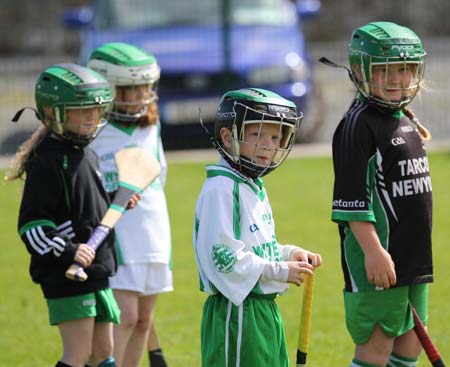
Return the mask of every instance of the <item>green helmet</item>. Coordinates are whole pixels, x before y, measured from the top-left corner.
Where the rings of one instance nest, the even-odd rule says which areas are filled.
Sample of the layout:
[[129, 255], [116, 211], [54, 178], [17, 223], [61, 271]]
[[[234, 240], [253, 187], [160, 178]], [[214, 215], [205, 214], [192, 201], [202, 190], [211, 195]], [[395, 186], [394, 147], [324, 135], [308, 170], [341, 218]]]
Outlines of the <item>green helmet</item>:
[[[389, 22], [373, 22], [356, 29], [352, 35], [349, 46], [349, 60], [351, 71], [351, 77], [359, 92], [371, 102], [386, 108], [393, 109], [400, 109], [410, 103], [419, 90], [423, 80], [424, 64], [424, 60], [426, 53], [423, 48], [422, 43], [417, 34], [408, 28]], [[403, 94], [401, 99], [393, 101], [373, 94], [370, 89], [369, 84], [373, 75], [373, 66], [378, 65], [383, 65], [386, 69], [386, 76], [388, 73], [389, 67], [395, 64], [401, 64], [412, 68], [414, 74], [411, 83], [406, 86], [402, 86]]]
[[[214, 145], [222, 155], [233, 167], [251, 178], [261, 177], [269, 173], [281, 164], [290, 152], [295, 141], [295, 133], [303, 117], [301, 112], [298, 116], [296, 105], [273, 92], [267, 90], [254, 88], [247, 88], [227, 92], [222, 96], [216, 113], [214, 139]], [[245, 128], [250, 124], [259, 124], [259, 132], [263, 124], [276, 124], [279, 128], [277, 148], [271, 150], [271, 163], [263, 165], [256, 162], [255, 156], [244, 156], [240, 154], [240, 144], [244, 144]], [[231, 147], [226, 148], [221, 136], [221, 128], [227, 128], [231, 133]], [[259, 146], [257, 141], [255, 145], [255, 149]]]
[[[109, 112], [109, 117], [116, 121], [125, 123], [136, 122], [147, 113], [147, 109], [149, 104], [157, 100], [157, 87], [160, 76], [160, 68], [155, 57], [144, 50], [135, 46], [124, 43], [107, 43], [94, 50], [90, 56], [88, 66], [100, 73], [108, 80], [112, 87], [131, 87], [141, 85], [148, 85], [150, 89], [147, 97], [140, 101], [132, 102], [126, 102], [117, 100], [117, 95], [113, 102], [113, 107]], [[138, 105], [141, 107], [138, 111], [128, 112], [127, 108]]]
[[[95, 138], [105, 123], [103, 119], [98, 121], [97, 129], [92, 134], [86, 135], [79, 135], [67, 130], [65, 125], [67, 109], [79, 109], [93, 107], [106, 107], [112, 100], [111, 90], [105, 78], [96, 72], [88, 68], [76, 64], [66, 63], [51, 66], [41, 73], [37, 80], [35, 88], [35, 101], [40, 118], [45, 125], [55, 134], [64, 139], [80, 145], [85, 145]], [[52, 113], [48, 114], [45, 108], [51, 108]]]

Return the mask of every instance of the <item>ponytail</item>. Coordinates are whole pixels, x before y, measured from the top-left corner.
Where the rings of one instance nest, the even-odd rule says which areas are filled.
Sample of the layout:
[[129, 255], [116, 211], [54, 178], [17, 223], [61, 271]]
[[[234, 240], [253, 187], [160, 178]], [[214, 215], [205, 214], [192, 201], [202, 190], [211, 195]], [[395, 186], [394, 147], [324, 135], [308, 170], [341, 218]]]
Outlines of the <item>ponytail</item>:
[[41, 125], [31, 136], [31, 137], [22, 144], [19, 148], [12, 162], [12, 168], [14, 172], [5, 175], [4, 180], [11, 181], [19, 178], [22, 179], [25, 172], [25, 167], [26, 163], [35, 149], [44, 138], [48, 135], [50, 131], [45, 125]]
[[404, 115], [409, 118], [411, 122], [415, 125], [423, 141], [427, 141], [431, 140], [431, 135], [428, 129], [427, 129], [423, 126], [409, 107], [404, 107], [403, 110]]

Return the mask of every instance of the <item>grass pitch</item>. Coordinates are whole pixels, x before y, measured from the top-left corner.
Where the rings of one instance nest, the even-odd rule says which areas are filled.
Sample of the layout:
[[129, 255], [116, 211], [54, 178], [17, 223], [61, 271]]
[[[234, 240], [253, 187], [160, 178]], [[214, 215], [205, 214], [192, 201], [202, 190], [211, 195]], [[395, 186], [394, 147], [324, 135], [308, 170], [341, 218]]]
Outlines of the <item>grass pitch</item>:
[[[339, 240], [336, 226], [330, 220], [333, 178], [331, 158], [292, 158], [264, 179], [274, 213], [278, 238], [281, 243], [297, 244], [322, 254], [324, 263], [316, 274], [308, 365], [315, 367], [322, 366], [348, 366], [353, 355], [353, 345], [345, 329], [342, 294], [343, 282], [340, 267]], [[53, 366], [60, 356], [61, 346], [57, 328], [48, 326], [47, 308], [39, 287], [31, 282], [28, 273], [28, 255], [17, 234], [16, 225], [21, 193], [21, 182], [8, 183], [0, 182], [0, 227], [2, 251], [0, 258], [0, 285], [2, 292], [0, 307], [0, 366]], [[195, 367], [200, 365], [200, 339], [199, 335], [201, 311], [205, 296], [198, 291], [198, 280], [191, 239], [193, 218], [196, 199], [205, 177], [204, 163], [170, 163], [166, 190], [171, 218], [175, 291], [161, 296], [157, 302], [156, 321], [162, 346], [171, 367], [184, 366]], [[450, 238], [449, 213], [450, 203], [450, 153], [430, 153], [430, 162], [434, 196], [434, 225], [433, 234], [434, 246], [435, 282], [431, 287], [429, 314], [429, 331], [444, 359], [450, 360], [450, 349], [447, 332], [450, 319], [447, 303], [450, 292], [449, 272], [450, 256], [447, 245]], [[292, 366], [295, 366], [295, 356], [300, 310], [302, 288], [291, 286], [287, 294], [278, 299], [285, 325]], [[423, 354], [418, 365], [423, 366], [430, 365]], [[148, 366], [146, 355], [141, 362], [141, 366]]]

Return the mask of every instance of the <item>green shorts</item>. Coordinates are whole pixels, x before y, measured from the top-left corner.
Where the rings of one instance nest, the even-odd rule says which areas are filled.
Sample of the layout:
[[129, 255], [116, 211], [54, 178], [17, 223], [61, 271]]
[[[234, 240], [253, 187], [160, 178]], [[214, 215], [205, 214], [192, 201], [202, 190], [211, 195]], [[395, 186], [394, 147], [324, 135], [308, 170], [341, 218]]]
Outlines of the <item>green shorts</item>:
[[353, 292], [344, 291], [344, 297], [346, 316], [346, 326], [355, 344], [365, 344], [369, 339], [376, 324], [379, 324], [383, 330], [388, 336], [395, 337], [402, 335], [414, 327], [414, 323], [412, 314], [409, 303], [410, 302], [414, 305], [422, 321], [426, 324], [428, 317], [428, 284], [418, 284], [416, 285], [406, 286], [379, 291]]
[[204, 305], [201, 329], [201, 343], [202, 367], [252, 366], [263, 367], [289, 367], [289, 361], [282, 319], [275, 300], [275, 295], [249, 295], [240, 306], [236, 306], [229, 300], [220, 294], [208, 297]]
[[53, 298], [47, 299], [47, 303], [49, 312], [49, 319], [51, 326], [66, 321], [94, 317], [96, 322], [112, 322], [116, 324], [120, 323], [120, 310], [110, 288], [106, 288], [98, 291], [77, 296], [58, 298]]

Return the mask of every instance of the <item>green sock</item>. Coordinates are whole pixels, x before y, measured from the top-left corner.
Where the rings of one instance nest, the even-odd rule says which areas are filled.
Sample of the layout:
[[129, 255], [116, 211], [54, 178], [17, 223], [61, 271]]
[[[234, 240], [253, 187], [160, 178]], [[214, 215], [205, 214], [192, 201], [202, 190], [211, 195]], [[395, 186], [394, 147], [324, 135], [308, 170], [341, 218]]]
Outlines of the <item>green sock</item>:
[[415, 367], [417, 366], [418, 358], [408, 358], [397, 355], [393, 353], [392, 353], [389, 359], [387, 367]]
[[379, 367], [379, 366], [371, 364], [372, 363], [365, 362], [355, 359], [353, 359], [351, 364], [350, 367]]
[[151, 351], [149, 351], [148, 356], [149, 354], [150, 367], [168, 367], [165, 361], [163, 353], [161, 348], [156, 349]]

